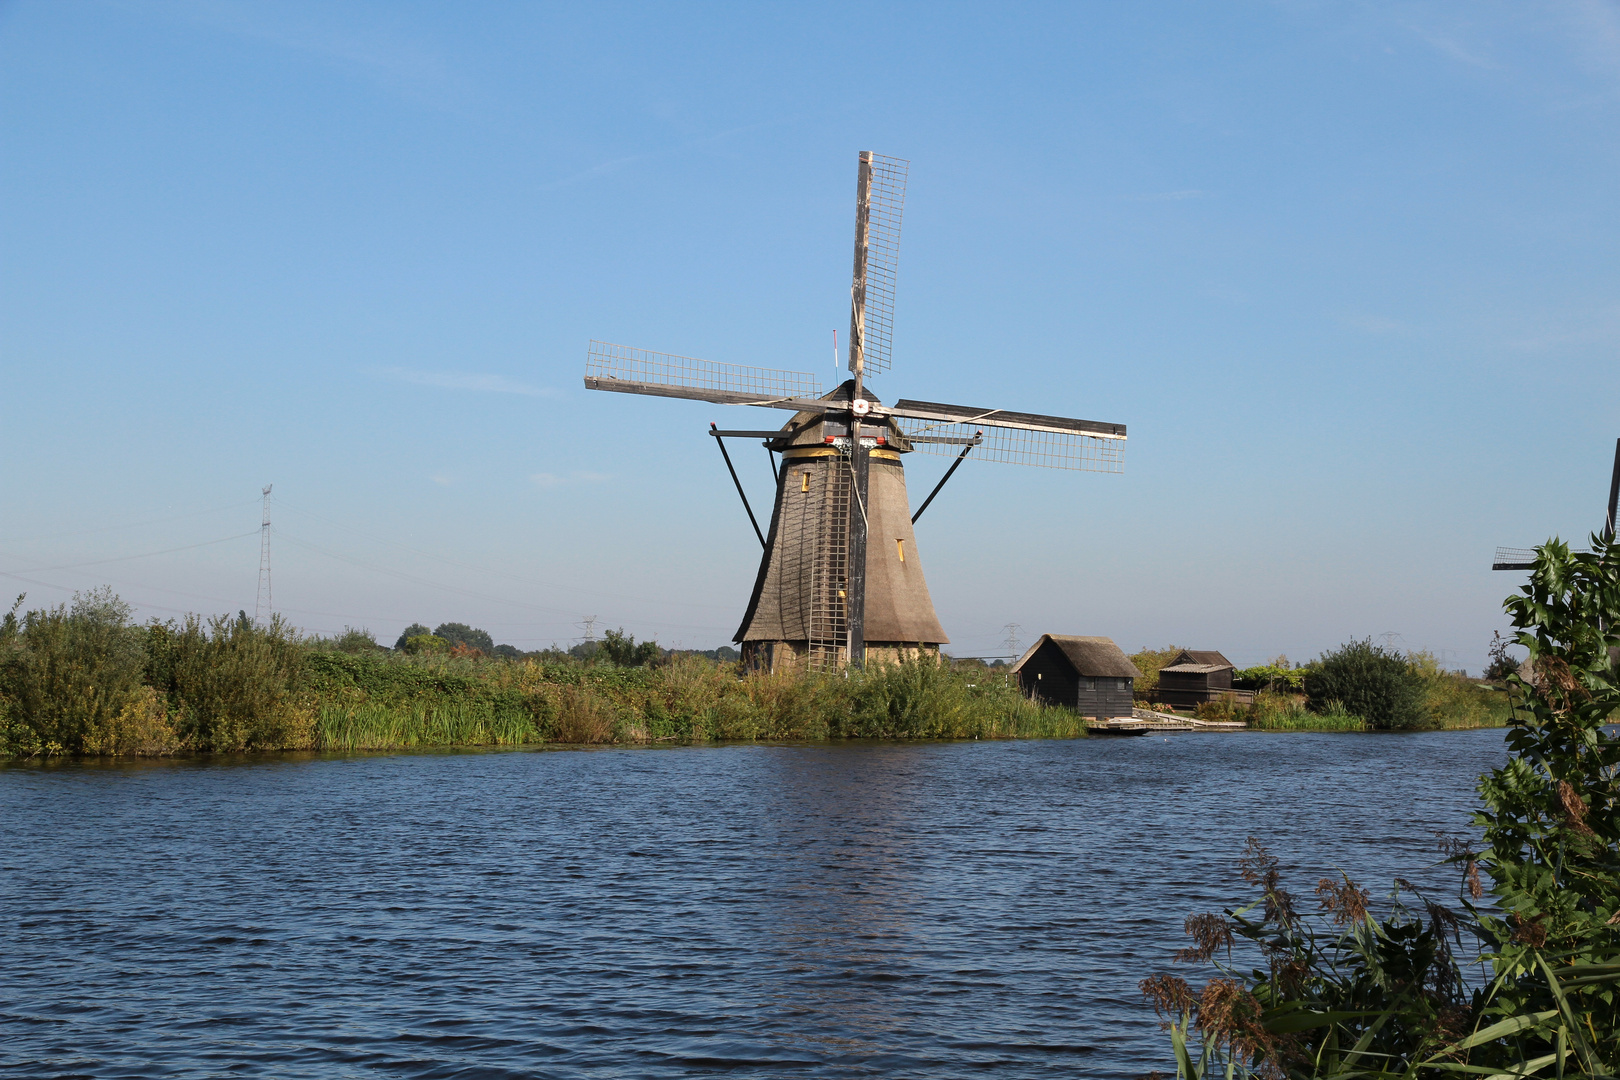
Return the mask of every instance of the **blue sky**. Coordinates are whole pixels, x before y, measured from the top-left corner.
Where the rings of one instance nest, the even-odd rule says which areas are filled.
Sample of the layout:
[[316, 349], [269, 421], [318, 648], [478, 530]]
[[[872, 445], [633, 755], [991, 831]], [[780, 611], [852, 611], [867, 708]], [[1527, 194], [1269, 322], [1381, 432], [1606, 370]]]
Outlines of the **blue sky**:
[[[1370, 634], [1477, 671], [1514, 577], [1487, 570], [1493, 549], [1599, 527], [1619, 422], [1620, 8], [1613, 4], [465, 5], [89, 3], [0, 5], [0, 573], [34, 607], [109, 582], [145, 616], [254, 607], [259, 488], [273, 482], [275, 607], [316, 633], [363, 625], [390, 642], [406, 622], [468, 621], [525, 648], [578, 639], [582, 617], [693, 648], [729, 641], [754, 578], [759, 548], [705, 427], [779, 424], [778, 413], [585, 392], [580, 379], [590, 338], [730, 362], [816, 371], [833, 383], [831, 333], [846, 326], [855, 155], [864, 148], [912, 161], [895, 319], [895, 366], [876, 393], [1044, 412], [1129, 424], [1125, 473], [1113, 476], [969, 463], [919, 522], [919, 550], [940, 616], [960, 656], [1000, 653], [1005, 626], [1221, 649], [1240, 663], [1296, 658]], [[766, 455], [741, 446], [738, 464], [756, 502], [770, 499]], [[930, 457], [908, 467], [915, 500], [944, 469]]]

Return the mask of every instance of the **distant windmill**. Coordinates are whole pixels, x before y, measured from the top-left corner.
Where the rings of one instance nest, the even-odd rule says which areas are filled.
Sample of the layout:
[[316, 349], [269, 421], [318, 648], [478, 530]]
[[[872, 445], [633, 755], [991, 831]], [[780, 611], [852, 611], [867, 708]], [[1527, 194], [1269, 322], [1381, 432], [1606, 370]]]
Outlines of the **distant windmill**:
[[[913, 525], [971, 450], [982, 460], [1101, 472], [1122, 471], [1125, 425], [902, 399], [887, 407], [864, 385], [867, 375], [889, 370], [900, 226], [909, 162], [862, 152], [859, 161], [848, 369], [854, 376], [826, 393], [812, 374], [710, 362], [592, 341], [584, 384], [593, 389], [784, 409], [796, 414], [780, 431], [724, 431], [710, 425], [764, 551], [749, 605], [734, 640], [741, 643], [745, 663], [773, 670], [803, 665], [820, 670], [936, 649], [949, 641], [938, 622], [918, 560]], [[778, 486], [768, 535], [761, 533], [722, 440], [727, 436], [764, 439]], [[956, 457], [954, 463], [915, 514], [910, 514], [901, 456], [914, 450]]]
[[[1535, 550], [1497, 547], [1491, 570], [1498, 571], [1528, 570], [1534, 568]], [[1606, 518], [1602, 535], [1608, 540], [1615, 536], [1617, 504], [1620, 500], [1620, 440], [1617, 440]]]

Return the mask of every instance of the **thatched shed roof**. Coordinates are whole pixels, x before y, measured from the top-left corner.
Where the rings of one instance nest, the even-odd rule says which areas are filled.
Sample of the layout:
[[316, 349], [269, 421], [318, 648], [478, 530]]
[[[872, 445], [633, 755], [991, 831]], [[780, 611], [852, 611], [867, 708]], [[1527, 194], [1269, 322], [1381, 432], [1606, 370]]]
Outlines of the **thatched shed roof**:
[[1235, 668], [1234, 664], [1217, 651], [1211, 650], [1195, 650], [1183, 649], [1163, 670], [1190, 671], [1196, 672]]
[[1045, 645], [1049, 642], [1058, 648], [1068, 660], [1078, 675], [1085, 677], [1108, 677], [1139, 678], [1141, 673], [1116, 644], [1106, 637], [1055, 635], [1045, 634], [1013, 665], [1011, 671], [1015, 673]]

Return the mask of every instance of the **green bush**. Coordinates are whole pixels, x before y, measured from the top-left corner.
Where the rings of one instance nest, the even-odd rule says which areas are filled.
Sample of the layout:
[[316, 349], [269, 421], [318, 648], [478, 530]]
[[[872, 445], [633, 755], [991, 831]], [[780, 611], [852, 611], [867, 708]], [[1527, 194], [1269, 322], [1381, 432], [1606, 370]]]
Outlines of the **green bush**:
[[314, 640], [307, 643], [314, 648], [328, 648], [339, 652], [352, 653], [369, 653], [381, 650], [385, 647], [378, 644], [373, 633], [368, 629], [356, 629], [348, 626], [343, 633], [332, 638]]
[[1509, 721], [1510, 709], [1506, 694], [1471, 680], [1462, 674], [1444, 669], [1431, 653], [1419, 651], [1410, 654], [1408, 658], [1411, 665], [1421, 678], [1424, 686], [1424, 707], [1433, 726], [1441, 728], [1474, 728], [1505, 725]]
[[433, 632], [433, 636], [446, 641], [451, 648], [458, 646], [471, 650], [475, 649], [485, 655], [492, 655], [496, 647], [489, 632], [461, 623], [442, 623]]
[[432, 634], [417, 634], [406, 637], [400, 647], [407, 654], [415, 655], [426, 653], [442, 653], [450, 650], [450, 643], [444, 639]]
[[0, 639], [0, 701], [4, 702], [5, 727], [0, 733], [5, 752], [13, 754], [99, 753], [119, 742], [119, 731], [139, 714], [143, 725], [149, 705], [142, 680], [147, 659], [140, 630], [130, 624], [130, 607], [105, 588], [75, 595], [72, 604], [27, 613], [20, 621], [11, 616]]
[[1128, 656], [1141, 674], [1134, 682], [1134, 696], [1139, 701], [1150, 701], [1159, 686], [1159, 670], [1183, 651], [1182, 647], [1172, 645], [1159, 649], [1144, 648]]
[[219, 615], [205, 624], [194, 614], [182, 622], [150, 623], [146, 631], [150, 660], [148, 676], [155, 687], [167, 695], [177, 731], [187, 747], [208, 752], [304, 747], [314, 743], [313, 711], [297, 699], [307, 647], [278, 615], [262, 627], [241, 614], [235, 619]]
[[426, 626], [419, 623], [413, 623], [402, 631], [394, 647], [396, 651], [404, 651], [410, 638], [420, 636], [431, 635], [432, 631]]
[[1260, 691], [1286, 692], [1302, 690], [1306, 669], [1280, 666], [1276, 664], [1269, 664], [1233, 671], [1233, 684], [1236, 688]]
[[613, 664], [626, 667], [638, 667], [653, 663], [660, 659], [662, 651], [655, 641], [645, 641], [638, 644], [633, 635], [626, 634], [622, 628], [606, 631], [601, 646], [601, 653]]
[[1364, 719], [1370, 727], [1378, 729], [1415, 729], [1435, 726], [1425, 706], [1425, 685], [1423, 677], [1404, 656], [1375, 645], [1367, 639], [1348, 643], [1335, 652], [1325, 654], [1305, 674], [1304, 687], [1311, 709], [1320, 712], [1326, 711], [1330, 702], [1337, 702], [1348, 712]]

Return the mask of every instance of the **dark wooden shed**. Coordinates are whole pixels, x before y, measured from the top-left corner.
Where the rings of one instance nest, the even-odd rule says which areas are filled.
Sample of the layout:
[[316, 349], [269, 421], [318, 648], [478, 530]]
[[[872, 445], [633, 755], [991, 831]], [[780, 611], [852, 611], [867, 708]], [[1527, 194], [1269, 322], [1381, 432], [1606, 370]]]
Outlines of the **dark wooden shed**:
[[1252, 701], [1252, 693], [1233, 690], [1233, 664], [1217, 651], [1184, 649], [1159, 671], [1158, 701], [1169, 706], [1190, 707], [1224, 697], [1239, 697]]
[[1045, 703], [1073, 708], [1084, 716], [1106, 719], [1133, 716], [1134, 679], [1139, 675], [1138, 669], [1111, 639], [1103, 637], [1048, 635], [1042, 636], [1011, 669], [1026, 694]]

